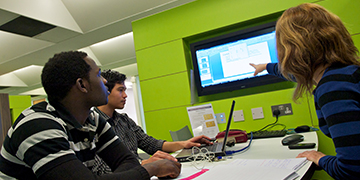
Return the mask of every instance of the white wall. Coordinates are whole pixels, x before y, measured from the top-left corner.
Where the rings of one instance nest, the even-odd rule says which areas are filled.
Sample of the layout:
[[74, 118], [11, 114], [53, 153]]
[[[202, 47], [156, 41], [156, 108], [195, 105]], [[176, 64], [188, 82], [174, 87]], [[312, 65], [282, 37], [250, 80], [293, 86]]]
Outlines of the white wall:
[[133, 88], [128, 88], [126, 91], [128, 97], [126, 99], [126, 103], [124, 109], [116, 109], [117, 112], [122, 113], [126, 113], [130, 118], [134, 120], [136, 124], [139, 124], [138, 121], [136, 113], [135, 101]]

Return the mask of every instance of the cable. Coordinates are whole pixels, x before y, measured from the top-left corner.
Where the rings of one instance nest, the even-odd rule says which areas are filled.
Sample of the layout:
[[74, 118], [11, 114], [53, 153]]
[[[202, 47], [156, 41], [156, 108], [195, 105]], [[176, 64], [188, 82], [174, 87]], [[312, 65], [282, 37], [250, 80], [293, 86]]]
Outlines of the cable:
[[239, 150], [229, 151], [225, 151], [226, 155], [231, 155], [235, 153], [247, 150], [250, 146], [253, 138], [253, 134], [251, 131], [251, 137], [248, 145], [245, 147]]
[[[269, 126], [273, 126], [271, 127], [275, 126], [278, 121], [278, 116], [280, 115], [280, 111], [277, 109], [273, 111], [273, 115], [275, 115], [276, 119], [277, 120], [273, 123], [267, 125], [259, 130], [257, 131], [262, 131], [263, 130]], [[279, 124], [285, 126], [284, 130], [286, 127], [286, 126], [282, 124]]]
[[[205, 147], [201, 148], [201, 149], [195, 146], [193, 147], [192, 148], [192, 155], [186, 159], [191, 162], [192, 162], [192, 164], [196, 169], [200, 170], [204, 168], [205, 167], [205, 163], [206, 161], [211, 162], [213, 158], [214, 160], [215, 154], [216, 153], [208, 151], [208, 149], [204, 148]], [[202, 166], [201, 167], [197, 166], [200, 165], [202, 162]]]
[[[201, 148], [201, 149], [195, 146], [193, 147], [192, 148], [192, 155], [186, 159], [191, 162], [192, 162], [192, 164], [196, 169], [200, 170], [204, 168], [205, 167], [205, 163], [206, 161], [211, 162], [215, 157], [215, 153], [208, 151], [209, 150], [205, 148]], [[247, 146], [241, 149], [232, 151], [225, 151], [226, 156], [227, 155], [231, 155], [235, 153], [247, 150], [250, 146], [252, 142], [253, 138], [253, 134], [251, 131], [251, 135], [249, 143]], [[223, 159], [232, 159], [229, 157], [224, 157], [220, 156], [216, 158], [218, 159], [216, 160]], [[201, 163], [203, 163], [201, 167], [197, 166]]]
[[270, 129], [276, 126], [283, 126], [283, 129], [281, 130], [285, 130], [286, 129], [286, 125], [282, 124], [273, 124], [266, 129]]

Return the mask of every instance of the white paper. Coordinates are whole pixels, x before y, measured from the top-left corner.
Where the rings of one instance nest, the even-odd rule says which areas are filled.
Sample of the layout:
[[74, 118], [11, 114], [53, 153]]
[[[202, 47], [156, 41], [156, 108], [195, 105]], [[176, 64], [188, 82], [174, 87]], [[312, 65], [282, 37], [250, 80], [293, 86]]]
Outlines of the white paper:
[[249, 167], [244, 166], [244, 167], [235, 166], [223, 165], [218, 165], [220, 166], [216, 166], [205, 173], [196, 178], [196, 180], [222, 179], [224, 180], [229, 179], [237, 179], [256, 180], [260, 180], [264, 179], [269, 180], [277, 180], [288, 179], [286, 178], [293, 175], [297, 176], [295, 172], [293, 170], [268, 167], [263, 167], [259, 168]]
[[201, 105], [197, 106], [187, 107], [187, 110], [191, 124], [194, 136], [205, 135], [211, 138], [216, 136], [219, 132], [219, 130], [215, 116], [213, 109], [211, 104], [204, 104], [206, 105]]
[[[291, 180], [295, 179], [300, 176], [295, 172], [299, 169], [307, 162], [306, 158], [291, 158], [287, 159], [235, 159], [227, 164], [211, 164], [216, 166], [208, 167], [209, 171], [205, 172], [197, 177], [196, 180], [221, 179], [236, 179], [257, 180], [261, 179], [272, 180]], [[187, 168], [182, 168], [181, 173], [176, 179], [186, 178], [201, 171], [193, 167], [185, 167]], [[158, 179], [154, 177], [150, 179]]]
[[306, 158], [291, 158], [287, 159], [236, 159], [229, 164], [230, 165], [242, 167], [270, 167], [284, 169], [290, 169], [296, 171], [302, 167], [307, 161]]

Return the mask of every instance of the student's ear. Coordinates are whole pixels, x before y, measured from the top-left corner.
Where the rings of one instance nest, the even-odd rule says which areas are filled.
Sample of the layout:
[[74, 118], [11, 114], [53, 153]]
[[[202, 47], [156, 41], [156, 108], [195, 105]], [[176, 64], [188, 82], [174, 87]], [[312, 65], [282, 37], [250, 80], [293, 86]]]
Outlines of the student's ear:
[[76, 82], [76, 85], [79, 90], [86, 93], [88, 92], [86, 87], [82, 78], [78, 78]]

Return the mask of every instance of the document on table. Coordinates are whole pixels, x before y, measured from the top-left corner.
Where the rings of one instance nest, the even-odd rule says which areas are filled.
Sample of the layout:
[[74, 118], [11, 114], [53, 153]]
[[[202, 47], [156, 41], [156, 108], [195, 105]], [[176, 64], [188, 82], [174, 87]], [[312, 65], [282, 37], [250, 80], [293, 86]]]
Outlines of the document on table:
[[295, 172], [299, 169], [307, 162], [306, 158], [293, 158], [289, 159], [236, 159], [229, 163], [230, 164], [216, 166], [203, 175], [199, 176], [196, 180], [217, 179], [236, 179], [241, 178], [249, 180], [267, 179], [268, 180], [292, 180], [300, 176]]
[[307, 161], [306, 158], [290, 158], [288, 159], [236, 159], [232, 161], [229, 165], [237, 166], [256, 167], [272, 167], [284, 169], [290, 169], [296, 171], [300, 169]]
[[194, 136], [205, 135], [209, 137], [214, 137], [218, 134], [219, 130], [217, 123], [216, 118], [214, 114], [213, 108], [211, 104], [204, 104], [206, 105], [201, 105], [197, 106], [187, 107], [187, 110], [191, 125], [193, 133]]
[[198, 180], [221, 179], [235, 179], [258, 180], [262, 179], [271, 180], [284, 180], [282, 179], [290, 180], [294, 179], [299, 176], [292, 170], [290, 169], [283, 169], [271, 167], [259, 167], [261, 168], [253, 167], [248, 167], [244, 166], [242, 167], [236, 166], [222, 165], [218, 165], [220, 166], [216, 166], [200, 176], [199, 176], [194, 180]]
[[[299, 169], [307, 162], [306, 158], [292, 158], [288, 159], [235, 159], [227, 164], [218, 164], [220, 165], [211, 164], [215, 166], [210, 167], [206, 167], [210, 170], [202, 171], [197, 169], [193, 167], [182, 168], [181, 174], [175, 179], [184, 180], [192, 179], [197, 180], [220, 179], [236, 179], [257, 180], [261, 179], [272, 180], [292, 180], [300, 176], [295, 172]], [[153, 176], [152, 180], [157, 178]], [[193, 176], [196, 175], [196, 178]]]

